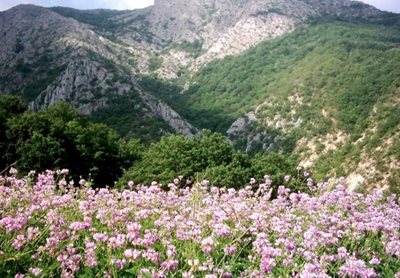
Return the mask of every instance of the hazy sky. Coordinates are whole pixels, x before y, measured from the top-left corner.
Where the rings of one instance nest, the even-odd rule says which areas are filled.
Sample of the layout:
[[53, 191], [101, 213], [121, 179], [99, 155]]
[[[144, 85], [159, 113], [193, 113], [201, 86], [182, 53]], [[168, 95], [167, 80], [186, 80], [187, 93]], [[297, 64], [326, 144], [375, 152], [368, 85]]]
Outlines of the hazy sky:
[[152, 5], [154, 2], [154, 0], [88, 0], [26, 0], [0, 0], [0, 11], [8, 9], [16, 5], [21, 4], [32, 4], [49, 7], [54, 6], [62, 6], [75, 8], [80, 9], [94, 9], [98, 8], [109, 9], [117, 9], [121, 10], [124, 9], [134, 9], [141, 8]]
[[[154, 0], [88, 0], [22, 0], [0, 0], [0, 11], [9, 9], [11, 7], [20, 4], [26, 3], [34, 4], [42, 6], [64, 6], [71, 7], [79, 9], [91, 9], [95, 8], [114, 9], [131, 9], [142, 8], [153, 4]], [[400, 13], [400, 0], [361, 0], [364, 2], [372, 5], [382, 10], [385, 10]]]

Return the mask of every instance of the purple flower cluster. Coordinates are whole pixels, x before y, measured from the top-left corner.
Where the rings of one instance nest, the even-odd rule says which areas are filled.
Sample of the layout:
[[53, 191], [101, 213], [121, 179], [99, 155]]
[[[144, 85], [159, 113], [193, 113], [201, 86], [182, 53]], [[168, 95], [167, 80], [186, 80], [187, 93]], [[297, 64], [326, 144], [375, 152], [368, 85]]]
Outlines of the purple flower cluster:
[[[15, 175], [0, 178], [0, 276], [9, 275], [5, 267], [19, 270], [11, 275], [18, 277], [46, 277], [50, 276], [73, 277], [98, 273], [105, 277], [129, 275], [136, 277], [229, 277], [379, 277], [386, 274], [390, 277], [400, 276], [400, 208], [396, 195], [385, 197], [382, 191], [376, 191], [368, 195], [351, 192], [344, 187], [341, 181], [331, 186], [319, 186], [309, 178], [307, 182], [314, 195], [293, 192], [281, 185], [277, 190], [277, 199], [271, 199], [271, 183], [268, 175], [259, 186], [253, 178], [247, 188], [239, 189], [213, 187], [206, 181], [185, 187], [180, 187], [179, 179], [170, 184], [168, 191], [162, 190], [162, 186], [155, 182], [148, 186], [139, 185], [133, 190], [134, 182], [129, 182], [129, 190], [103, 189], [91, 189], [84, 180], [80, 189], [72, 187], [66, 177], [68, 170], [56, 172], [49, 171], [39, 175], [35, 181], [30, 177], [26, 179], [17, 179]], [[287, 175], [285, 185], [292, 179]], [[305, 178], [310, 175], [304, 171]]]

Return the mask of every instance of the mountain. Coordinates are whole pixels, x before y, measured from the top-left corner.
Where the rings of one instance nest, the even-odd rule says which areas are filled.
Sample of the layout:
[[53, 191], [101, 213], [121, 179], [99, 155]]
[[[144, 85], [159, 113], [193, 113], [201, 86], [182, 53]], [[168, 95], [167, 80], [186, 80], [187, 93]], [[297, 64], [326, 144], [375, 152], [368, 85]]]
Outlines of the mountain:
[[21, 5], [0, 14], [0, 26], [2, 37], [0, 47], [1, 51], [0, 62], [0, 91], [4, 93], [12, 93], [22, 96], [30, 105], [34, 109], [45, 107], [60, 100], [64, 100], [79, 108], [83, 114], [88, 114], [108, 107], [110, 102], [115, 99], [130, 99], [126, 104], [126, 113], [134, 114], [130, 119], [129, 132], [140, 134], [144, 138], [156, 138], [167, 132], [176, 131], [189, 136], [196, 130], [166, 105], [140, 89], [137, 83], [138, 78], [134, 60], [132, 50], [124, 45], [120, 45], [94, 32], [91, 27], [74, 19], [61, 16], [51, 10], [31, 5]]
[[277, 151], [296, 156], [303, 165], [312, 168], [317, 177], [348, 175], [354, 186], [367, 182], [379, 186], [400, 184], [399, 78], [400, 52], [399, 15], [380, 11], [362, 2], [343, 0], [156, 0], [154, 5], [145, 9], [124, 11], [100, 10], [77, 10], [63, 7], [45, 8], [29, 5], [21, 5], [0, 13], [0, 92], [19, 95], [30, 104], [31, 109], [37, 110], [63, 99], [95, 120], [109, 124], [126, 137], [138, 137], [147, 142], [155, 141], [164, 134], [177, 133], [193, 136], [203, 127], [226, 134], [236, 146], [248, 152]]

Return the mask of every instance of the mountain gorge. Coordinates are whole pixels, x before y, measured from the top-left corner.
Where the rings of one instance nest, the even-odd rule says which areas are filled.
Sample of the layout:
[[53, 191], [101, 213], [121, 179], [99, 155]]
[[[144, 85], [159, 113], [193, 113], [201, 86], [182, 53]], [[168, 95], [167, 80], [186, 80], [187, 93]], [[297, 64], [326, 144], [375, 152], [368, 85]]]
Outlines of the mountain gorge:
[[65, 100], [96, 121], [104, 122], [113, 127], [124, 137], [138, 137], [148, 142], [155, 141], [165, 134], [176, 133], [194, 137], [200, 129], [205, 128], [225, 134], [235, 146], [250, 153], [276, 151], [295, 156], [305, 167], [311, 167], [318, 177], [347, 175], [354, 187], [367, 182], [373, 186], [400, 185], [400, 41], [399, 16], [381, 11], [357, 1], [337, 0], [263, 0], [156, 0], [154, 6], [133, 11], [80, 10], [58, 7], [48, 9], [30, 5], [22, 5], [0, 13], [0, 93], [20, 95], [35, 111], [61, 100]]

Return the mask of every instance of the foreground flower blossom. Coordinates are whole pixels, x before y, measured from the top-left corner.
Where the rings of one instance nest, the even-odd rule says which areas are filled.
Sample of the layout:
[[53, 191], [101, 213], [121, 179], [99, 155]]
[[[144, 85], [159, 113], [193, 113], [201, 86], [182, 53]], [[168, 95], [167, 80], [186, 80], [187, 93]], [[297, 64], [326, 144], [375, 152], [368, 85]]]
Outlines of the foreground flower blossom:
[[82, 179], [80, 189], [67, 186], [73, 182], [68, 179], [68, 170], [50, 171], [37, 175], [33, 171], [27, 179], [17, 179], [15, 170], [12, 176], [0, 177], [0, 277], [92, 277], [95, 272], [107, 277], [306, 277], [394, 277], [399, 276], [400, 262], [400, 209], [396, 195], [386, 197], [381, 190], [367, 195], [347, 191], [343, 177], [336, 184], [316, 183], [303, 168], [299, 168], [299, 175], [309, 177], [304, 181], [312, 193], [297, 192], [289, 189], [291, 177], [285, 177], [285, 186], [273, 187], [269, 176], [265, 175], [261, 184], [257, 185], [255, 178], [245, 188], [239, 189], [214, 187], [208, 180], [193, 184], [182, 182], [183, 177], [177, 178], [165, 187], [154, 181], [150, 186], [127, 184], [127, 189], [93, 189]]

